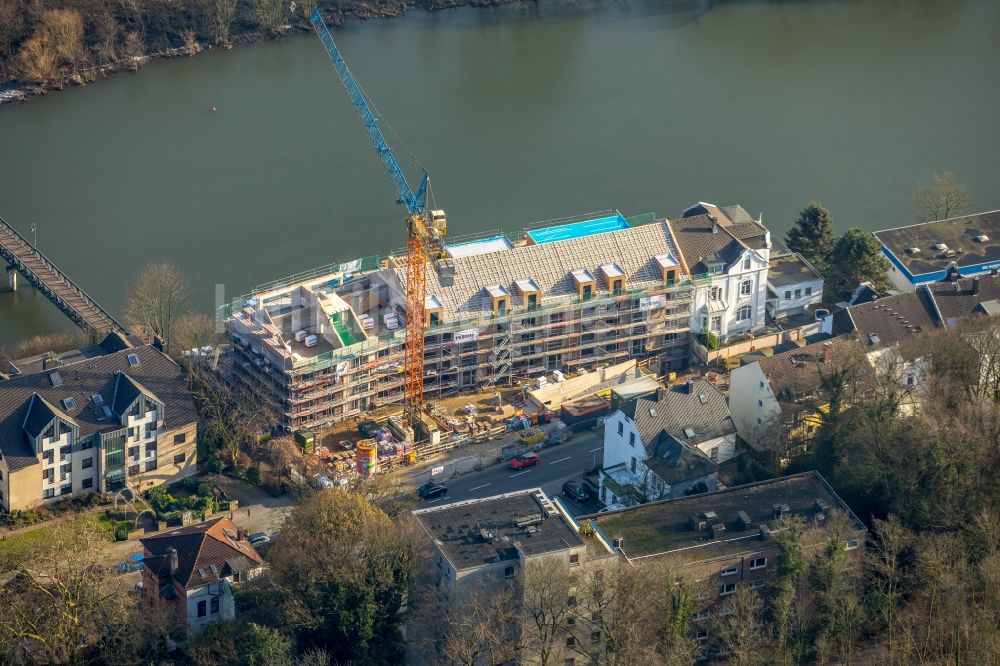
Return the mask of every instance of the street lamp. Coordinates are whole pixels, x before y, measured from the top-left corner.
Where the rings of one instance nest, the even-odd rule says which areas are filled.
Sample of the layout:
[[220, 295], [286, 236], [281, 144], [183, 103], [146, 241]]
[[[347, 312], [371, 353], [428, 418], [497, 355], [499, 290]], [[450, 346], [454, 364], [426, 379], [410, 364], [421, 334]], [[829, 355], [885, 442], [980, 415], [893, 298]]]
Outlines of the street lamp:
[[31, 223], [30, 229], [33, 235], [33, 245], [37, 250], [37, 227], [36, 223]]

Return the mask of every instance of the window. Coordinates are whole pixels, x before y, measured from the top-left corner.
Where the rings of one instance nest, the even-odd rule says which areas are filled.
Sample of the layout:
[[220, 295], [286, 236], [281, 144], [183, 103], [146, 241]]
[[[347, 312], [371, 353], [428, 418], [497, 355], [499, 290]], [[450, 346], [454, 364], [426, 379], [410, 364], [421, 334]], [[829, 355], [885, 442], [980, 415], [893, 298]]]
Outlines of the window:
[[60, 448], [60, 460], [63, 461], [67, 460], [72, 451], [72, 447], [69, 445]]
[[764, 390], [765, 386], [765, 383], [762, 379], [759, 383], [759, 388], [760, 390]]
[[83, 480], [82, 484], [82, 488], [92, 488], [93, 486], [93, 479], [91, 478], [87, 478]]
[[220, 604], [219, 597], [212, 597], [210, 604], [210, 612], [214, 614], [219, 612]]
[[801, 298], [802, 292], [801, 294], [801, 289], [796, 289], [795, 292], [795, 297], [796, 299]]
[[93, 457], [89, 457], [82, 460], [81, 469], [88, 469], [93, 467]]
[[175, 435], [173, 439], [174, 444], [186, 443], [186, 433], [182, 433], [182, 434]]
[[89, 449], [93, 447], [93, 443], [92, 439], [88, 439], [83, 441], [79, 443], [79, 450], [84, 450]]
[[751, 589], [755, 589], [763, 587], [765, 584], [765, 579], [758, 579], [751, 581], [749, 585]]
[[806, 296], [810, 296], [812, 293], [812, 287], [805, 287], [805, 294]]
[[855, 539], [845, 541], [845, 550], [856, 550], [859, 546], [859, 541]]
[[763, 403], [762, 400], [758, 400], [758, 408], [762, 408], [763, 407]]
[[708, 619], [709, 615], [710, 615], [708, 610], [703, 610], [694, 613], [692, 617], [693, 621], [702, 621]]
[[711, 327], [712, 331], [717, 332], [721, 332], [721, 316], [712, 316], [711, 319]]
[[580, 564], [579, 563], [579, 555], [577, 554], [572, 554], [569, 561], [571, 566]]
[[631, 460], [631, 469], [632, 473], [636, 473], [637, 469], [637, 461], [636, 457], [632, 457]]
[[186, 453], [180, 453], [182, 454], [175, 455], [173, 459], [174, 464], [180, 464], [184, 462], [186, 457]]
[[752, 280], [746, 280], [741, 282], [740, 287], [740, 296], [748, 296], [752, 294]]
[[750, 565], [750, 569], [753, 570], [762, 569], [766, 567], [767, 561], [766, 557], [752, 559]]
[[575, 607], [577, 604], [577, 597], [574, 595], [568, 597], [567, 604], [568, 606]]
[[708, 637], [708, 631], [704, 629], [699, 629], [696, 634], [696, 641], [702, 642], [707, 641]]
[[505, 568], [504, 573], [504, 577], [509, 579], [513, 577], [514, 575], [514, 567], [510, 566], [506, 567]]
[[601, 632], [599, 631], [594, 631], [592, 632], [591, 633], [591, 641], [592, 643], [596, 643], [600, 642], [601, 638]]
[[744, 258], [743, 265], [743, 270], [750, 270], [752, 263], [751, 258], [752, 257], [748, 256]]
[[723, 273], [724, 269], [724, 264], [716, 264], [709, 267], [709, 274], [719, 274]]
[[722, 287], [712, 287], [710, 294], [710, 300], [715, 301], [722, 300]]
[[750, 319], [752, 315], [752, 309], [750, 305], [745, 305], [740, 307], [737, 311], [736, 316], [737, 321], [745, 321]]
[[129, 475], [133, 475], [138, 474], [140, 470], [140, 466], [138, 465], [133, 465], [128, 467], [128, 471], [127, 474]]
[[43, 471], [43, 478], [46, 482], [50, 483], [54, 481], [54, 475], [55, 471], [54, 468], [50, 468]]
[[732, 566], [726, 568], [721, 571], [721, 576], [730, 576], [738, 574], [738, 566]]
[[197, 606], [197, 617], [201, 618], [207, 616], [207, 604], [205, 600], [199, 600]]
[[784, 299], [787, 300], [791, 300], [792, 293], [789, 289], [784, 292]]
[[147, 455], [151, 455], [157, 451], [157, 444], [155, 441], [147, 442], [145, 449]]
[[128, 456], [134, 459], [138, 459], [140, 450], [138, 446], [133, 446], [128, 448]]
[[153, 459], [146, 462], [145, 467], [145, 471], [148, 472], [155, 471], [157, 468], [157, 460]]
[[624, 426], [623, 422], [619, 422], [617, 427], [618, 433], [619, 436], [623, 436], [624, 432]]
[[43, 453], [43, 459], [46, 464], [52, 464], [54, 461], [54, 450], [48, 450]]
[[76, 406], [75, 399], [71, 397], [62, 400], [63, 405], [66, 410], [70, 410], [75, 409]]
[[717, 446], [711, 448], [710, 453], [710, 457], [713, 462], [718, 462], [719, 456], [719, 447]]
[[48, 488], [50, 489], [45, 489], [43, 492], [43, 499], [49, 499], [54, 497], [55, 495], [55, 489], [53, 488]]
[[72, 491], [72, 484], [68, 484], [63, 486], [60, 489], [60, 495], [67, 495], [71, 493]]
[[635, 445], [635, 433], [631, 432], [629, 437], [629, 441], [630, 445], [634, 447]]
[[736, 588], [736, 583], [730, 583], [719, 587], [719, 596], [726, 596], [734, 593]]
[[566, 638], [566, 645], [567, 647], [571, 647], [575, 645], [576, 641], [575, 637], [571, 636], [570, 636]]
[[571, 616], [567, 618], [566, 624], [569, 626], [574, 626], [576, 623], [576, 618], [572, 616]]
[[601, 622], [602, 620], [602, 616], [600, 612], [593, 612], [591, 616], [591, 620], [594, 622]]

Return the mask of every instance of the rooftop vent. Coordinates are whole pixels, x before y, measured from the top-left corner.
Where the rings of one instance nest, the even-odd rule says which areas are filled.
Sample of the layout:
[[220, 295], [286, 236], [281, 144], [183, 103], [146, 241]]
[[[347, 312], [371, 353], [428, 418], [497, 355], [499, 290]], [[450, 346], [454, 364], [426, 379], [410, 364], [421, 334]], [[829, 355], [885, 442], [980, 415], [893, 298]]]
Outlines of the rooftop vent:
[[543, 517], [540, 513], [537, 514], [520, 518], [515, 521], [515, 525], [519, 528], [525, 528], [543, 523]]
[[705, 394], [699, 394], [698, 399], [701, 404], [707, 404], [707, 398]]
[[766, 523], [761, 523], [759, 527], [758, 533], [761, 539], [768, 539], [771, 535], [773, 531], [770, 526]]
[[871, 345], [875, 345], [879, 344], [880, 340], [879, 336], [873, 333], [868, 335], [869, 341]]
[[908, 254], [914, 255], [918, 254], [922, 253], [921, 252], [920, 248], [916, 247], [910, 247], [905, 250]]
[[829, 506], [828, 502], [822, 499], [816, 499], [814, 503], [814, 509], [818, 512], [824, 512], [828, 510]]
[[712, 524], [710, 528], [710, 534], [713, 539], [717, 538], [721, 538], [725, 533], [726, 528], [724, 524], [720, 522]]
[[976, 237], [975, 235], [974, 240], [979, 243], [984, 243], [990, 240], [989, 236], [985, 235], [986, 234], [982, 234], [977, 236]]
[[494, 542], [495, 536], [492, 532], [487, 529], [480, 529], [479, 534], [484, 542], [490, 544]]
[[948, 246], [946, 244], [942, 243], [937, 243], [932, 245], [932, 249], [933, 249], [937, 251], [943, 252], [948, 250]]
[[786, 515], [790, 513], [790, 508], [788, 504], [783, 503], [779, 504], [773, 504], [772, 511], [774, 518], [779, 519]]
[[750, 518], [746, 512], [741, 510], [737, 512], [737, 522], [741, 530], [746, 530], [750, 528], [751, 522]]

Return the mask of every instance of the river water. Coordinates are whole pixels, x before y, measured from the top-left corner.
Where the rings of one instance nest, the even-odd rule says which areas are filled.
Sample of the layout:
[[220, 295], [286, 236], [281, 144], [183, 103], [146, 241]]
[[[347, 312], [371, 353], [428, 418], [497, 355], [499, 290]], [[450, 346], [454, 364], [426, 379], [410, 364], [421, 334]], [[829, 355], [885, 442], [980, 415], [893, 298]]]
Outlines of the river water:
[[[952, 170], [971, 188], [976, 210], [1000, 209], [1000, 4], [994, 0], [893, 0], [733, 2], [690, 1], [568, 2], [549, 0], [537, 5], [411, 13], [397, 19], [354, 23], [333, 33], [352, 69], [405, 144], [432, 171], [435, 203], [447, 210], [451, 234], [520, 229], [536, 221], [614, 208], [627, 214], [675, 215], [695, 200], [742, 204], [780, 234], [809, 200], [828, 206], [840, 231], [854, 225], [871, 230], [907, 224], [914, 218], [913, 191], [936, 171]], [[404, 229], [391, 186], [318, 39], [306, 33], [274, 42], [168, 61], [16, 106], [0, 107], [0, 215], [25, 234], [37, 223], [39, 246], [96, 299], [118, 315], [130, 280], [150, 261], [172, 260], [190, 276], [201, 308], [211, 308], [218, 283], [232, 296], [267, 281], [319, 265], [403, 247]], [[69, 328], [67, 320], [36, 292], [0, 293], [0, 346], [33, 333]], [[399, 141], [388, 132], [414, 182], [419, 176]]]

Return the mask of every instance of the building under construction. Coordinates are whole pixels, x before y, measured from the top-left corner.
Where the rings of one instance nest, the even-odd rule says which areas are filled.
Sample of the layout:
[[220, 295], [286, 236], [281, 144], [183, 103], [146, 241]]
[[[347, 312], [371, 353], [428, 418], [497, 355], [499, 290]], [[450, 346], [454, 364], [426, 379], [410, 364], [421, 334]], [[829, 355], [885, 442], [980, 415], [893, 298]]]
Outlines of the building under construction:
[[[648, 359], [654, 371], [664, 372], [685, 367], [689, 356], [688, 333], [692, 284], [667, 220], [631, 219], [616, 212], [529, 230], [515, 238], [500, 234], [452, 244], [428, 272], [426, 304], [425, 393], [432, 396], [533, 380], [555, 371], [568, 373], [627, 358]], [[293, 431], [347, 418], [402, 400], [405, 305], [405, 256], [394, 254], [327, 267], [261, 287], [225, 308], [226, 324], [233, 345], [232, 370], [236, 378], [266, 389], [279, 403], [283, 427]]]

